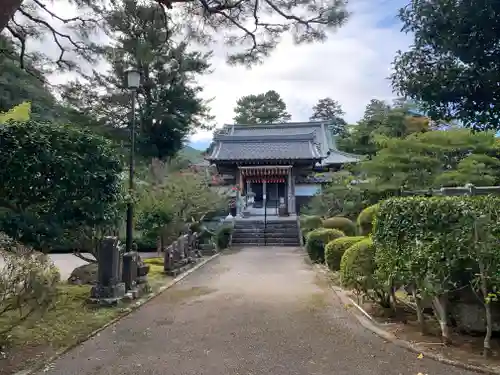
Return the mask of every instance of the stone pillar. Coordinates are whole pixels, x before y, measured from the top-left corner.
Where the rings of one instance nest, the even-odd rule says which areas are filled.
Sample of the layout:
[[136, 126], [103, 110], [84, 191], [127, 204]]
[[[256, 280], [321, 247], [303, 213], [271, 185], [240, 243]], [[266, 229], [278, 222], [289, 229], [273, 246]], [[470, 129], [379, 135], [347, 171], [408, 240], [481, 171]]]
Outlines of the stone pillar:
[[289, 214], [293, 215], [294, 214], [296, 213], [295, 196], [295, 178], [293, 173], [293, 169], [292, 166], [289, 170], [288, 175], [288, 196]]
[[129, 252], [123, 254], [123, 267], [122, 280], [125, 285], [126, 291], [130, 291], [134, 292], [136, 289], [137, 281], [136, 283], [137, 275], [137, 252]]
[[126, 289], [125, 288], [125, 283], [122, 282], [122, 253], [120, 248], [118, 239], [115, 237], [105, 237], [102, 241], [97, 255], [98, 267], [98, 276], [97, 285], [93, 286], [91, 290], [91, 301], [106, 304], [115, 304], [124, 297]]
[[267, 181], [265, 177], [264, 178], [262, 183], [263, 185], [263, 204], [264, 210], [267, 210]]

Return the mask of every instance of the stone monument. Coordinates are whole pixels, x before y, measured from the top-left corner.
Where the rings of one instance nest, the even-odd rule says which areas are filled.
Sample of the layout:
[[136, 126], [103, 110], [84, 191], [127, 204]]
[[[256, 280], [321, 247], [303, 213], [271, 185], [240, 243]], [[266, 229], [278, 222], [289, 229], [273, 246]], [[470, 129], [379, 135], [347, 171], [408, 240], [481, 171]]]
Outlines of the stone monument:
[[98, 266], [98, 275], [97, 284], [91, 288], [91, 292], [90, 301], [96, 303], [107, 305], [112, 305], [118, 303], [125, 295], [126, 289], [125, 284], [122, 280], [122, 252], [118, 238], [109, 236], [102, 240], [97, 256]]

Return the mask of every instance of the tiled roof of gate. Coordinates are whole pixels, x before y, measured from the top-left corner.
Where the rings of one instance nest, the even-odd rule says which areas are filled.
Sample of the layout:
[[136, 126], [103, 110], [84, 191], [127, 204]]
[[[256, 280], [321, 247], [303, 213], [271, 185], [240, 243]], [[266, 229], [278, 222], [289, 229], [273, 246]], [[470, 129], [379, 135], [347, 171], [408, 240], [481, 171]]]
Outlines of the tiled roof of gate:
[[[223, 135], [215, 136], [216, 145], [212, 154], [208, 159], [213, 161], [220, 160], [244, 160], [267, 159], [323, 159], [319, 164], [340, 164], [356, 162], [360, 160], [361, 156], [345, 153], [337, 150], [334, 139], [329, 128], [329, 122], [318, 122], [280, 123], [270, 124], [248, 125], [239, 124], [227, 125], [222, 129]], [[309, 137], [309, 141], [303, 141], [304, 137]], [[309, 150], [312, 144], [314, 150]]]
[[295, 160], [299, 159], [316, 160], [320, 160], [321, 156], [313, 143], [314, 138], [312, 133], [307, 134], [279, 136], [275, 135], [265, 136], [242, 136], [220, 135], [213, 138], [217, 143], [212, 154], [208, 159], [211, 160], [254, 160], [258, 159], [269, 160]]

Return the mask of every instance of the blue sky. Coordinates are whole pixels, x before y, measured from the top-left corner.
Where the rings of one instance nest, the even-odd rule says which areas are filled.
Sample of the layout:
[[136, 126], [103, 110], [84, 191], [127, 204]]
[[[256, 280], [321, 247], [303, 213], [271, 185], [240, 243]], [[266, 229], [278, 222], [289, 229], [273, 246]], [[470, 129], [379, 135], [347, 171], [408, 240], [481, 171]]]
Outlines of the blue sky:
[[[397, 17], [398, 10], [407, 3], [403, 0], [351, 0], [349, 5], [352, 15], [347, 24], [336, 32], [331, 34], [326, 42], [309, 45], [295, 46], [287, 37], [263, 64], [249, 70], [242, 67], [230, 67], [223, 61], [228, 50], [223, 47], [215, 48], [213, 61], [214, 73], [199, 79], [205, 87], [204, 97], [214, 99], [211, 103], [212, 113], [216, 118], [218, 127], [232, 122], [233, 109], [237, 99], [243, 95], [254, 94], [273, 89], [279, 92], [286, 102], [293, 121], [304, 121], [309, 118], [312, 106], [321, 98], [332, 97], [340, 102], [346, 114], [346, 121], [355, 122], [361, 117], [366, 105], [373, 98], [389, 100], [394, 98], [388, 79], [393, 58], [398, 49], [407, 50], [412, 37], [400, 32], [401, 25]], [[211, 140], [211, 132], [198, 132], [191, 137], [191, 145], [196, 148], [205, 149]]]

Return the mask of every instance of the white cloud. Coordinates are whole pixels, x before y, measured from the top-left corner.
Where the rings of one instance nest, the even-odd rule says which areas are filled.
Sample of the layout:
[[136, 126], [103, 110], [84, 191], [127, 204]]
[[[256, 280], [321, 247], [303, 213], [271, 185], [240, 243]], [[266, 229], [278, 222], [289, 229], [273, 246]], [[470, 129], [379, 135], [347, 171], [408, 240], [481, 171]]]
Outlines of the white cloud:
[[[394, 21], [397, 11], [403, 4], [401, 0], [370, 1], [354, 0], [351, 9], [353, 13], [348, 23], [331, 36], [325, 43], [297, 46], [288, 40], [283, 41], [272, 55], [260, 66], [254, 67], [250, 70], [243, 67], [231, 67], [225, 64], [223, 55], [216, 52], [223, 48], [217, 48], [213, 61], [214, 73], [199, 80], [205, 88], [204, 95], [208, 98], [214, 98], [211, 107], [219, 125], [232, 122], [233, 110], [237, 99], [244, 95], [261, 93], [274, 88], [286, 102], [293, 121], [308, 120], [312, 106], [322, 97], [331, 97], [339, 101], [346, 113], [346, 121], [355, 122], [361, 117], [366, 105], [373, 98], [391, 100], [394, 96], [387, 78], [390, 73], [391, 63], [397, 50], [407, 48], [410, 42], [410, 37], [400, 32], [400, 24]], [[210, 137], [210, 132], [201, 132], [193, 136], [194, 141]]]
[[[394, 20], [398, 11], [405, 4], [404, 0], [350, 0], [350, 8], [352, 15], [346, 25], [331, 35], [325, 43], [296, 46], [287, 37], [263, 64], [252, 68], [228, 66], [225, 61], [227, 46], [215, 46], [212, 62], [214, 73], [200, 78], [199, 82], [204, 88], [204, 97], [213, 99], [211, 103], [212, 113], [216, 118], [218, 126], [231, 122], [234, 115], [233, 109], [238, 98], [245, 95], [261, 93], [273, 89], [280, 93], [287, 105], [293, 121], [304, 121], [309, 118], [312, 106], [321, 98], [332, 97], [340, 102], [346, 114], [346, 121], [355, 122], [361, 117], [366, 105], [373, 98], [391, 100], [394, 96], [387, 78], [390, 73], [391, 63], [397, 50], [407, 48], [410, 42], [410, 37], [400, 32], [400, 24]], [[190, 140], [197, 141], [211, 139], [211, 132], [202, 131], [193, 135]], [[71, 73], [51, 76], [53, 83], [61, 83], [75, 76]], [[57, 4], [58, 10], [63, 10], [66, 16], [75, 11], [70, 4], [60, 9], [61, 4]]]

